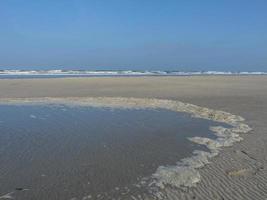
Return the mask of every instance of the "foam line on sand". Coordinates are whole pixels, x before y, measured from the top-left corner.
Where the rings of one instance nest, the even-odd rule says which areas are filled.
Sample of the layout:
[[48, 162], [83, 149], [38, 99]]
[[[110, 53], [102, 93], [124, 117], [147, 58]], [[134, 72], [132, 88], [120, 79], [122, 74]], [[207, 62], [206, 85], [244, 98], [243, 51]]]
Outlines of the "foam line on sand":
[[113, 97], [84, 97], [52, 98], [46, 97], [48, 98], [6, 98], [0, 100], [0, 104], [6, 104], [10, 105], [19, 104], [53, 104], [63, 104], [67, 106], [86, 106], [101, 107], [124, 108], [138, 109], [151, 108], [162, 108], [177, 112], [185, 112], [190, 114], [194, 117], [206, 119], [224, 123], [230, 125], [229, 128], [218, 126], [210, 128], [217, 137], [214, 139], [199, 137], [187, 138], [191, 141], [198, 144], [205, 145], [210, 150], [209, 152], [201, 151], [194, 151], [192, 157], [183, 159], [174, 166], [160, 166], [152, 176], [145, 181], [153, 190], [157, 190], [157, 198], [160, 199], [160, 190], [164, 189], [166, 186], [170, 186], [180, 188], [190, 187], [194, 186], [202, 180], [198, 169], [209, 163], [211, 158], [217, 155], [223, 147], [232, 146], [234, 143], [242, 140], [240, 134], [249, 132], [251, 129], [248, 125], [244, 123], [244, 118], [227, 112], [207, 108], [178, 101], [162, 99], [131, 98]]

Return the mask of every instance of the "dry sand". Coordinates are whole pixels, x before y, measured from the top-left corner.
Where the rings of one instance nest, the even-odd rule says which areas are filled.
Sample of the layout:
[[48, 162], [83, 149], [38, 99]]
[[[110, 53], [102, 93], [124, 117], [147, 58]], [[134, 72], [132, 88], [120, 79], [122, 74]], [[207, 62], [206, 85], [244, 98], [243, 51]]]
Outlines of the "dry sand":
[[249, 134], [243, 135], [244, 141], [237, 143], [232, 147], [224, 148], [223, 152], [216, 157], [212, 158], [212, 162], [199, 170], [202, 180], [196, 186], [186, 190], [170, 190], [168, 199], [267, 199], [267, 129], [266, 125], [267, 109], [267, 76], [198, 76], [196, 77], [137, 77], [111, 78], [107, 77], [103, 78], [78, 78], [48, 79], [0, 80], [0, 98], [61, 97], [96, 97], [100, 96], [115, 97], [124, 97], [155, 98], [176, 100], [190, 103], [204, 107], [225, 111], [245, 118], [247, 123], [253, 130]]

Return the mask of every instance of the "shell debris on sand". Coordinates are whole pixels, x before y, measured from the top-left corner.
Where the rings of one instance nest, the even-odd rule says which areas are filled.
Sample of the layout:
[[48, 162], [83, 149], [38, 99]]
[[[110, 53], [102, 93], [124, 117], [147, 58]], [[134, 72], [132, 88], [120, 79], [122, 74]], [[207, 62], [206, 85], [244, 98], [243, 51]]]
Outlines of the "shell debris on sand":
[[239, 169], [227, 171], [227, 175], [230, 176], [238, 176], [238, 177], [242, 176], [246, 176], [252, 173], [252, 170], [243, 168], [244, 169]]

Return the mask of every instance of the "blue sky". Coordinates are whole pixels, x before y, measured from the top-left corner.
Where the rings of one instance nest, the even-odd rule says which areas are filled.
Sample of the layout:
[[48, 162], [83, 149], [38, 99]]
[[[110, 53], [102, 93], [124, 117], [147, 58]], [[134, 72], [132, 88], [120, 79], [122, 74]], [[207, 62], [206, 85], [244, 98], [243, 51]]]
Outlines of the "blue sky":
[[133, 69], [137, 70], [144, 69], [155, 70], [159, 69], [166, 70], [221, 70], [244, 71], [267, 71], [267, 0], [187, 0], [181, 1], [175, 0], [35, 0], [0, 0], [0, 69], [9, 68], [62, 68], [75, 69], [79, 68], [86, 69]]

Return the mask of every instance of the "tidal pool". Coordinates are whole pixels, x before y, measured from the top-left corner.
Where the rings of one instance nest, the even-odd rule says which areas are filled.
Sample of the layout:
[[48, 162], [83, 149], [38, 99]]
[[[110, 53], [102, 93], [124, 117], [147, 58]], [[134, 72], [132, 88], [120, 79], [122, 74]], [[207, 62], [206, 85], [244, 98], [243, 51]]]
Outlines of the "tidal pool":
[[142, 178], [151, 176], [159, 166], [175, 165], [176, 162], [184, 158], [192, 156], [194, 150], [210, 151], [204, 146], [196, 144], [188, 140], [189, 137], [197, 137], [217, 138], [209, 129], [210, 126], [226, 126], [226, 124], [198, 118], [192, 118], [189, 114], [161, 109], [123, 109], [99, 108], [82, 106], [44, 105], [0, 105], [0, 199], [36, 199], [40, 200], [49, 199], [70, 199], [75, 200], [84, 199], [126, 199], [143, 192], [144, 188], [136, 187]]

